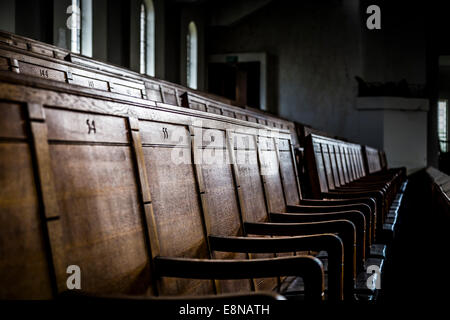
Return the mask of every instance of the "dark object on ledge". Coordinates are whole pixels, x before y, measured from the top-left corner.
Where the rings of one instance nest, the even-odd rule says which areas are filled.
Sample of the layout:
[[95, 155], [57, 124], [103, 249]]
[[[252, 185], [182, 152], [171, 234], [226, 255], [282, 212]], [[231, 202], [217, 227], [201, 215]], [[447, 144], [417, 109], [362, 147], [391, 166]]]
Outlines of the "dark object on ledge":
[[421, 98], [426, 98], [427, 94], [426, 87], [420, 84], [410, 84], [404, 79], [398, 82], [388, 82], [384, 83], [378, 82], [367, 82], [358, 76], [354, 76], [358, 84], [358, 97], [375, 96], [389, 96], [398, 97]]

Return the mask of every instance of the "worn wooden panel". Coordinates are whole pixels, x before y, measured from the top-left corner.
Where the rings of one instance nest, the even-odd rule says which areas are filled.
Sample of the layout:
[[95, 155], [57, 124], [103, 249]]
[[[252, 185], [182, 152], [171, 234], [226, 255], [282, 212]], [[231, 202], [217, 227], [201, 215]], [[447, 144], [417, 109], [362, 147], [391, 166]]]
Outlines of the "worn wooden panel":
[[381, 164], [379, 155], [378, 150], [370, 147], [368, 147], [366, 145], [365, 150], [368, 162], [369, 172], [369, 173], [373, 173], [381, 170], [382, 167]]
[[263, 188], [258, 165], [257, 152], [256, 150], [245, 150], [239, 149], [235, 151], [239, 176], [240, 186], [242, 193], [246, 216], [244, 218], [245, 221], [254, 222], [263, 222], [268, 220]]
[[334, 145], [332, 144], [328, 144], [328, 150], [331, 164], [333, 179], [334, 184], [336, 187], [340, 187], [340, 182], [339, 178], [337, 165], [335, 152], [334, 149]]
[[176, 94], [176, 90], [173, 88], [168, 87], [164, 86], [161, 86], [161, 88], [164, 100], [164, 103], [172, 105], [178, 106], [178, 100]]
[[321, 143], [323, 160], [325, 172], [327, 178], [328, 186], [329, 189], [333, 189], [335, 188], [334, 184], [332, 171], [331, 167], [331, 163], [329, 155], [327, 146], [325, 143]]
[[92, 142], [115, 143], [129, 143], [128, 131], [126, 123], [126, 119], [118, 117], [98, 115], [86, 113], [46, 108], [46, 119], [48, 126], [48, 136], [49, 140], [87, 141]]
[[150, 290], [149, 257], [144, 234], [144, 224], [142, 220], [142, 210], [138, 196], [138, 185], [136, 179], [132, 152], [130, 146], [119, 146], [50, 144], [51, 159], [56, 188], [56, 193], [60, 210], [60, 219], [49, 221], [50, 236], [55, 253], [55, 263], [59, 290], [65, 289], [67, 276], [66, 271], [67, 265], [77, 265], [82, 269], [82, 289], [100, 293], [148, 294]]
[[195, 101], [191, 101], [190, 99], [189, 104], [189, 108], [196, 110], [202, 111], [206, 111], [206, 104]]
[[225, 132], [221, 130], [211, 129], [204, 129], [202, 133], [202, 146], [208, 148], [225, 148], [226, 144], [225, 139]]
[[342, 166], [342, 161], [340, 148], [338, 144], [336, 144], [333, 146], [334, 150], [336, 163], [337, 169], [338, 174], [339, 178], [340, 185], [344, 185], [345, 183], [344, 174]]
[[201, 166], [208, 200], [208, 213], [211, 224], [211, 228], [210, 233], [216, 235], [242, 235], [239, 214], [239, 209], [230, 164], [220, 160], [223, 159], [228, 159], [226, 150], [222, 149], [216, 149], [216, 161], [212, 164], [203, 163]]
[[0, 71], [8, 71], [10, 68], [9, 63], [9, 59], [5, 57], [1, 57], [0, 55]]
[[267, 123], [266, 119], [262, 118], [257, 118], [257, 123], [265, 125], [267, 125]]
[[357, 171], [358, 177], [359, 179], [362, 175], [362, 170], [360, 165], [361, 165], [360, 161], [358, 154], [359, 150], [356, 148], [353, 149], [354, 154], [354, 158], [355, 164]]
[[[254, 137], [252, 136], [240, 134], [237, 134], [233, 135], [233, 144], [235, 149], [252, 150], [256, 150], [256, 145]], [[240, 155], [238, 152], [237, 157], [238, 159]]]
[[17, 104], [8, 103], [0, 102], [0, 111], [2, 115], [0, 118], [0, 137], [7, 138], [24, 138], [27, 136], [26, 131], [26, 124], [25, 120], [23, 107]]
[[[362, 154], [362, 149], [358, 148], [358, 160], [360, 167], [361, 172], [361, 176], [365, 176], [364, 162]], [[377, 158], [379, 163], [379, 157], [378, 151], [374, 154], [374, 157], [376, 160]]]
[[350, 149], [350, 158], [351, 164], [352, 164], [356, 179], [360, 178], [359, 177], [359, 173], [356, 161], [355, 150], [352, 146]]
[[32, 52], [42, 55], [50, 57], [53, 57], [53, 50], [49, 48], [40, 45], [34, 44], [29, 44], [29, 50]]
[[349, 147], [345, 147], [344, 157], [345, 157], [347, 167], [347, 171], [349, 175], [349, 180], [350, 182], [355, 180], [356, 179], [355, 175], [351, 161]]
[[247, 121], [247, 116], [244, 114], [236, 112], [235, 114], [236, 118], [242, 120]]
[[[241, 194], [243, 198], [245, 217], [243, 217], [244, 221], [253, 222], [264, 222], [268, 221], [268, 218], [262, 183], [260, 175], [256, 149], [249, 150], [241, 149], [235, 149], [239, 177]], [[272, 290], [277, 284], [277, 278], [259, 278], [254, 280], [256, 290]], [[269, 258], [274, 257], [274, 254], [252, 254], [250, 258]], [[252, 137], [248, 137], [253, 141]]]
[[273, 138], [268, 137], [264, 137], [260, 136], [259, 138], [258, 136], [258, 143], [259, 147], [263, 150], [275, 150], [275, 144]]
[[341, 160], [345, 183], [349, 183], [351, 180], [350, 174], [348, 168], [348, 164], [346, 154], [346, 149], [344, 145], [342, 145], [340, 146], [341, 156]]
[[19, 69], [21, 74], [29, 75], [31, 76], [38, 77], [51, 80], [63, 82], [66, 82], [66, 79], [65, 72], [58, 70], [53, 69], [46, 67], [36, 65], [21, 61], [19, 63]]
[[173, 125], [165, 123], [145, 121], [140, 121], [140, 131], [142, 139], [142, 144], [160, 144], [167, 145], [188, 146], [190, 142], [189, 130], [185, 126]]
[[358, 179], [358, 175], [357, 170], [355, 164], [353, 148], [350, 147], [348, 152], [350, 167], [351, 165], [352, 174], [355, 180]]
[[268, 197], [269, 209], [271, 212], [280, 213], [286, 212], [286, 206], [283, 193], [283, 189], [280, 175], [279, 170], [277, 155], [275, 150], [260, 150], [260, 157], [261, 173], [263, 177], [265, 183], [265, 187], [266, 197]]
[[[242, 232], [238, 200], [233, 179], [231, 166], [227, 155], [228, 151], [224, 149], [215, 149], [217, 160], [210, 164], [203, 163], [201, 167], [208, 206], [207, 218], [210, 226], [209, 234], [216, 235], [241, 236]], [[232, 292], [244, 290], [250, 290], [250, 282], [246, 280], [236, 281], [230, 281], [220, 281], [221, 292]], [[233, 253], [215, 252], [214, 258], [225, 259], [245, 259], [247, 255], [238, 253]], [[221, 159], [228, 159], [228, 161], [221, 161]]]
[[326, 174], [321, 149], [320, 143], [313, 143], [313, 146], [316, 164], [319, 181], [321, 192], [328, 192], [328, 186]]
[[24, 50], [28, 49], [27, 48], [27, 45], [25, 41], [21, 39], [5, 39], [5, 42], [13, 47], [18, 48]]
[[[150, 188], [160, 247], [160, 255], [165, 256], [200, 258], [209, 258], [208, 250], [202, 223], [202, 214], [199, 202], [199, 196], [196, 189], [194, 173], [189, 148], [185, 147], [183, 151], [187, 154], [187, 163], [173, 163], [172, 158], [172, 152], [183, 148], [143, 147]], [[212, 282], [198, 280], [164, 278], [160, 282], [164, 294], [198, 294], [213, 293]], [[145, 132], [148, 127], [142, 125], [140, 130]]]
[[[24, 143], [0, 143], [0, 202], [0, 299], [47, 299], [52, 297], [50, 277], [43, 232], [40, 216], [32, 165], [30, 147]], [[3, 134], [7, 131], [3, 128]]]
[[225, 110], [227, 109], [222, 109], [222, 113], [223, 115], [228, 117], [235, 118], [236, 116], [234, 112], [233, 111]]
[[116, 83], [112, 83], [112, 85], [110, 81], [110, 91], [116, 93], [123, 94], [129, 96], [135, 97], [142, 98], [142, 89], [129, 86], [121, 84]]
[[299, 192], [296, 178], [294, 165], [291, 151], [279, 151], [280, 159], [280, 166], [281, 172], [283, 176], [284, 188], [287, 204], [294, 205], [299, 204], [300, 201], [299, 196]]
[[72, 84], [78, 85], [91, 88], [96, 89], [107, 91], [109, 90], [109, 85], [107, 81], [101, 80], [72, 73], [72, 78], [69, 82]]
[[161, 92], [160, 85], [156, 83], [149, 82], [145, 82], [146, 89], [147, 93], [147, 99], [150, 100], [158, 102], [163, 102], [162, 94]]
[[247, 116], [247, 121], [255, 123], [257, 123], [257, 121], [256, 117], [255, 117], [248, 115]]
[[207, 106], [207, 112], [221, 115], [222, 113], [221, 109], [219, 107], [211, 106]]
[[278, 146], [278, 150], [283, 151], [289, 151], [290, 153], [290, 144], [289, 140], [285, 139], [278, 139], [277, 144]]

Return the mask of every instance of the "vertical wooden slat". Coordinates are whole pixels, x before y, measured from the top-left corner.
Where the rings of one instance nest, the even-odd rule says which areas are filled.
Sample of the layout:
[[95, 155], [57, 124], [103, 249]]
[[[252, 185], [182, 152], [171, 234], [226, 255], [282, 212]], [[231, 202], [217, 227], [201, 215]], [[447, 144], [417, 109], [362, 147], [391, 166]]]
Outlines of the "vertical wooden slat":
[[281, 161], [278, 144], [278, 138], [272, 137], [274, 144], [276, 155], [277, 160], [278, 164], [278, 169], [280, 173], [281, 184], [282, 192], [284, 199], [285, 204], [289, 204], [288, 203], [286, 196], [285, 185], [285, 180], [281, 166]]
[[291, 156], [292, 161], [293, 161], [295, 177], [299, 199], [301, 202], [302, 198], [302, 195], [300, 181], [298, 172], [297, 163], [294, 150], [294, 147], [290, 138], [289, 140], [289, 145]]
[[257, 157], [261, 180], [264, 192], [264, 196], [266, 204], [267, 209], [269, 213], [273, 212], [269, 194], [268, 193], [266, 178], [262, 173], [262, 166], [263, 166], [261, 158], [261, 153], [259, 141], [259, 136], [254, 135], [254, 138], [255, 144], [257, 151]]
[[[234, 145], [231, 130], [226, 130], [226, 146], [228, 150], [229, 155], [232, 168], [232, 174], [235, 186], [235, 191], [238, 199], [238, 203], [239, 217], [243, 234], [247, 235], [244, 225], [244, 221], [246, 221], [246, 211], [244, 201], [244, 197], [242, 194], [242, 190], [240, 186], [240, 182], [238, 166], [236, 162], [236, 156], [234, 150]], [[251, 279], [250, 286], [251, 284], [251, 290], [254, 291], [256, 286], [255, 279]], [[246, 252], [246, 258], [251, 260], [252, 255]]]
[[[190, 138], [191, 144], [191, 156], [193, 164], [195, 180], [196, 180], [196, 186], [200, 199], [200, 208], [202, 213], [202, 217], [203, 231], [208, 251], [209, 258], [212, 259], [212, 252], [209, 241], [208, 235], [210, 234], [211, 226], [211, 222], [208, 209], [209, 208], [207, 199], [206, 194], [203, 176], [201, 168], [202, 154], [202, 149], [200, 149], [198, 145], [198, 141], [202, 141], [202, 135], [195, 132], [202, 129], [197, 129], [193, 126], [189, 126]], [[217, 293], [222, 291], [221, 288], [220, 281], [214, 279], [213, 286], [214, 291], [217, 295]]]
[[58, 218], [59, 214], [51, 165], [47, 135], [47, 126], [45, 122], [45, 114], [42, 105], [29, 103], [28, 106], [28, 113], [34, 147], [34, 150], [37, 162], [37, 166], [45, 213], [45, 218]]
[[246, 215], [245, 208], [244, 199], [240, 185], [239, 170], [236, 161], [236, 156], [234, 150], [234, 143], [233, 145], [231, 130], [226, 130], [226, 145], [230, 158], [231, 165], [232, 169], [232, 174], [235, 186], [236, 194], [238, 199], [241, 225], [242, 226], [243, 234], [246, 234], [244, 227], [243, 221], [246, 221]]
[[135, 163], [138, 173], [138, 182], [143, 210], [143, 217], [146, 233], [146, 238], [147, 245], [150, 250], [150, 255], [151, 259], [150, 263], [150, 267], [152, 271], [152, 275], [151, 280], [154, 294], [158, 295], [160, 291], [159, 283], [154, 275], [153, 258], [160, 255], [160, 247], [156, 224], [149, 185], [147, 172], [139, 128], [139, 119], [132, 117], [128, 117], [128, 121], [133, 150], [135, 155], [134, 160], [137, 162]]
[[[48, 221], [58, 220], [60, 215], [55, 191], [55, 186], [51, 166], [48, 139], [48, 130], [45, 121], [45, 112], [42, 104], [32, 103], [28, 103], [27, 106], [28, 117], [32, 140], [32, 149], [36, 172], [38, 188], [38, 194], [41, 206], [41, 214], [44, 239], [47, 249], [46, 251], [53, 294], [56, 296], [62, 288], [58, 288], [55, 268], [56, 264], [57, 254], [52, 247], [53, 241], [57, 241], [61, 232], [52, 233], [52, 224], [48, 225]], [[58, 230], [61, 224], [56, 223]]]
[[138, 171], [138, 178], [139, 182], [141, 199], [144, 211], [144, 221], [146, 225], [147, 234], [149, 238], [148, 240], [152, 258], [157, 257], [160, 253], [159, 241], [157, 233], [156, 222], [154, 215], [149, 185], [148, 184], [148, 177], [145, 165], [145, 161], [143, 152], [141, 139], [139, 129], [139, 123], [138, 119], [129, 116], [128, 120], [134, 153], [135, 155], [136, 167]]

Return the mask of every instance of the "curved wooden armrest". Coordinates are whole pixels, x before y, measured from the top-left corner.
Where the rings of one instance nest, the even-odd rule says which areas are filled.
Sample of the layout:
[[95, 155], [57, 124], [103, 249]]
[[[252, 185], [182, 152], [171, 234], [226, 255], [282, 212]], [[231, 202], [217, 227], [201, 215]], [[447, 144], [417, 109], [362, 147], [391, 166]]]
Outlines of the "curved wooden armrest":
[[353, 204], [341, 204], [328, 206], [314, 205], [316, 206], [304, 205], [287, 205], [287, 213], [325, 213], [329, 212], [352, 211], [358, 211], [364, 214], [366, 222], [366, 230], [371, 231], [366, 233], [366, 245], [370, 246], [372, 242], [372, 237], [375, 233], [375, 225], [376, 219], [375, 215], [372, 211], [368, 205], [361, 203], [357, 203]]
[[344, 297], [352, 295], [352, 289], [354, 286], [356, 279], [356, 229], [354, 224], [348, 220], [333, 220], [329, 221], [304, 223], [271, 223], [263, 222], [259, 223], [245, 222], [244, 227], [248, 234], [257, 235], [288, 236], [294, 236], [315, 234], [324, 233], [336, 233], [342, 240], [344, 247]]
[[229, 252], [260, 253], [278, 253], [302, 251], [327, 251], [329, 264], [328, 275], [328, 295], [330, 299], [341, 300], [343, 296], [343, 273], [344, 249], [342, 240], [335, 234], [324, 233], [305, 236], [298, 236], [283, 238], [236, 237], [232, 236], [209, 236], [210, 250]]
[[328, 192], [322, 193], [323, 198], [324, 197], [331, 198], [336, 197], [340, 199], [351, 199], [355, 197], [355, 196], [360, 197], [382, 197], [384, 196], [382, 192], [375, 190], [367, 190], [355, 191], [357, 190], [350, 191], [352, 190], [341, 191], [329, 190]]
[[328, 192], [322, 193], [322, 197], [326, 198], [335, 199], [333, 198], [342, 199], [352, 199], [356, 197], [360, 198], [363, 197], [367, 197], [374, 198], [376, 203], [376, 206], [378, 214], [383, 213], [383, 206], [384, 196], [382, 192], [376, 191], [349, 191], [329, 190]]
[[155, 270], [158, 276], [163, 277], [174, 277], [204, 279], [239, 279], [260, 278], [278, 276], [298, 276], [303, 278], [305, 285], [305, 298], [309, 300], [323, 300], [324, 288], [324, 275], [323, 266], [319, 259], [309, 256], [297, 256], [293, 257], [285, 257], [265, 259], [241, 260], [228, 260], [198, 259], [167, 257], [156, 257], [154, 260]]
[[337, 188], [329, 191], [342, 192], [379, 192], [385, 197], [389, 191], [383, 187], [376, 187], [356, 185], [345, 185], [347, 186], [335, 187]]
[[317, 213], [318, 214], [300, 213], [269, 213], [270, 221], [276, 223], [301, 223], [325, 221], [340, 220], [349, 220], [354, 224], [356, 232], [356, 257], [357, 271], [364, 267], [365, 255], [367, 249], [366, 242], [366, 224], [364, 215], [360, 212], [356, 211], [347, 211], [345, 212]]
[[331, 205], [335, 203], [338, 204], [350, 204], [363, 203], [367, 205], [371, 208], [372, 212], [376, 212], [376, 201], [374, 198], [368, 197], [363, 197], [359, 198], [357, 197], [353, 197], [355, 198], [344, 199], [346, 198], [338, 199], [323, 199], [319, 200], [313, 199], [304, 199], [300, 200], [300, 204], [309, 205], [313, 205], [316, 203], [320, 204], [322, 202], [326, 205]]
[[387, 205], [386, 200], [384, 194], [380, 191], [347, 191], [331, 190], [326, 193], [322, 193], [323, 198], [334, 198], [347, 199], [355, 197], [373, 197], [376, 201], [376, 206], [377, 216], [375, 228], [377, 228], [377, 230], [381, 230], [384, 217], [387, 213]]

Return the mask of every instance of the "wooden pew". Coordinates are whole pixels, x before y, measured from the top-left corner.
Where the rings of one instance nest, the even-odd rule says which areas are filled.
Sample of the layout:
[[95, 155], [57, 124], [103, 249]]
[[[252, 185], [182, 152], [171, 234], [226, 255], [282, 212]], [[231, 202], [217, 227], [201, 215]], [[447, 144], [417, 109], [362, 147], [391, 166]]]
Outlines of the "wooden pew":
[[[267, 121], [262, 118], [254, 118], [257, 119], [257, 122], [265, 124], [266, 125], [271, 123]], [[210, 110], [214, 110], [214, 107], [209, 104], [204, 104], [208, 106], [207, 108], [211, 109], [209, 110], [208, 109], [205, 111], [208, 111], [212, 113], [219, 113], [215, 111], [210, 111]], [[252, 122], [253, 122], [252, 118], [251, 118], [247, 116], [246, 120]], [[162, 98], [161, 100], [164, 99], [166, 98]], [[89, 63], [85, 63], [86, 65]], [[331, 203], [327, 203], [328, 205]], [[159, 105], [158, 102], [157, 105]], [[222, 113], [224, 112], [222, 111], [221, 111]], [[175, 99], [174, 102], [175, 104]], [[314, 209], [309, 209], [312, 210]], [[322, 208], [321, 210], [323, 210]], [[262, 119], [264, 120], [261, 120]], [[316, 211], [317, 213], [317, 210]]]
[[337, 140], [311, 135], [306, 146], [306, 151], [308, 160], [310, 180], [312, 185], [314, 197], [319, 197], [323, 194], [329, 197], [340, 197], [351, 193], [351, 196], [363, 195], [373, 197], [377, 199], [378, 224], [382, 223], [387, 211], [388, 205], [387, 201], [398, 185], [397, 180], [397, 176], [369, 175], [364, 169], [361, 146], [353, 144], [341, 142]]
[[[243, 108], [231, 105], [228, 100], [214, 95], [203, 93], [175, 84], [131, 71], [130, 70], [72, 53], [68, 50], [60, 48], [34, 40], [6, 32], [0, 30], [0, 70], [17, 72], [29, 75], [73, 84], [126, 95], [134, 97], [142, 97], [153, 101], [162, 106], [166, 104], [191, 108], [225, 116], [258, 123], [291, 131], [293, 140], [297, 140], [293, 123], [267, 114], [252, 108]], [[1, 48], [8, 52], [2, 52]]]
[[[346, 204], [332, 203], [335, 201], [323, 202], [318, 205], [306, 205], [302, 204], [302, 198], [296, 173], [295, 160], [293, 153], [293, 145], [286, 140], [279, 139], [273, 148], [267, 145], [263, 142], [260, 151], [260, 161], [264, 163], [266, 167], [275, 169], [268, 170], [275, 173], [264, 177], [264, 183], [271, 221], [276, 222], [291, 222], [326, 221], [336, 219], [345, 219], [352, 222], [355, 226], [357, 231], [356, 235], [357, 239], [356, 246], [356, 266], [346, 266], [348, 281], [356, 276], [357, 271], [361, 277], [366, 277], [365, 266], [380, 262], [368, 252], [366, 261], [366, 247], [365, 230], [371, 226], [365, 222], [370, 220], [370, 208], [362, 203]], [[355, 288], [357, 293], [363, 291], [367, 294], [366, 283], [363, 284], [359, 283], [359, 287]], [[347, 297], [355, 286], [354, 284], [347, 287]]]
[[[238, 250], [242, 250], [243, 243], [238, 243], [243, 240], [229, 237], [246, 235], [246, 221], [267, 221], [267, 214], [261, 182], [260, 168], [258, 166], [256, 140], [268, 138], [260, 135], [241, 133], [231, 131], [223, 132], [209, 130], [207, 141], [211, 141], [205, 150], [204, 156], [208, 156], [206, 161], [197, 172], [201, 188], [205, 193], [202, 198], [206, 203], [207, 212], [206, 227], [210, 240], [211, 250], [220, 246], [223, 250], [225, 242], [230, 242]], [[278, 235], [287, 236], [312, 235], [326, 232], [341, 233], [348, 233], [348, 226], [342, 227], [344, 221], [331, 221], [327, 223], [312, 223], [294, 226], [278, 226], [278, 233], [260, 230], [257, 235]], [[330, 263], [329, 289], [328, 294], [329, 299], [340, 299], [342, 294], [339, 290], [340, 285], [336, 283], [334, 279], [340, 279], [339, 270], [342, 258], [340, 252], [336, 257], [335, 250], [325, 246], [325, 242], [315, 247], [330, 251], [336, 262]], [[287, 243], [284, 247], [281, 242], [289, 239], [279, 239], [280, 243], [273, 247], [262, 248], [252, 253], [275, 252], [281, 252], [292, 251], [292, 246]], [[273, 281], [259, 279], [255, 287], [273, 286]], [[314, 249], [311, 243], [306, 246], [297, 246], [298, 250]], [[229, 227], [219, 221], [235, 221]], [[285, 135], [286, 142], [291, 140]], [[354, 242], [350, 242], [351, 250]], [[227, 205], [223, 204], [224, 200]]]
[[433, 207], [431, 208], [433, 212], [437, 213], [444, 221], [450, 221], [450, 176], [444, 173], [433, 167], [429, 167], [426, 169], [426, 173], [431, 191], [431, 198]]
[[407, 183], [403, 169], [383, 170], [381, 164], [378, 150], [332, 139], [312, 135], [308, 140], [306, 151], [308, 155], [310, 180], [316, 197], [324, 196], [329, 197], [348, 197], [365, 195], [376, 198], [378, 212], [373, 223], [377, 230], [378, 243], [389, 243], [394, 236], [398, 213]]
[[[295, 170], [295, 162], [292, 156], [290, 139], [276, 139], [272, 142], [272, 138], [262, 136], [254, 137], [242, 134], [228, 135], [229, 145], [233, 145], [236, 153], [232, 158], [234, 178], [235, 183], [239, 186], [236, 191], [241, 205], [241, 210], [244, 223], [244, 230], [251, 234], [291, 235], [306, 234], [313, 232], [319, 227], [324, 231], [331, 227], [336, 231], [336, 221], [332, 220], [348, 218], [356, 223], [362, 232], [361, 242], [364, 243], [364, 215], [360, 216], [358, 221], [358, 212], [350, 212], [350, 208], [345, 208], [347, 212], [336, 213], [329, 210], [326, 214], [318, 214], [319, 210], [309, 214], [305, 213], [300, 216], [295, 217], [297, 224], [288, 226], [284, 225], [263, 224], [268, 220], [267, 211], [285, 210], [286, 204], [281, 210], [278, 204], [284, 203], [283, 189], [294, 194], [298, 192], [294, 179], [289, 179], [290, 182], [294, 181], [294, 185], [290, 185], [286, 188], [282, 185], [278, 165], [278, 153], [282, 154], [282, 166]], [[349, 238], [348, 231], [342, 231], [342, 227], [339, 235], [347, 242], [350, 237], [350, 246], [346, 246], [345, 253], [347, 263], [345, 269], [347, 273], [347, 294], [352, 293], [353, 289], [354, 271], [354, 235], [352, 230]], [[229, 169], [222, 171], [218, 178], [228, 176], [229, 181], [233, 181]], [[230, 190], [227, 198], [229, 203], [236, 202]], [[222, 133], [221, 139], [213, 139], [222, 147], [224, 138]], [[222, 213], [221, 217], [227, 216], [232, 209]], [[286, 178], [294, 176], [293, 172], [288, 172]], [[280, 152], [274, 145], [280, 146]], [[219, 190], [223, 197], [223, 189]], [[360, 246], [364, 253], [364, 245]], [[322, 211], [326, 212], [323, 206]], [[343, 221], [338, 221], [342, 225]], [[262, 175], [258, 174], [261, 170]], [[275, 163], [275, 171], [273, 169]]]
[[[161, 204], [162, 212], [178, 209], [172, 201], [161, 203], [159, 199], [173, 199], [174, 193], [169, 179], [167, 185], [170, 194], [157, 194], [161, 186], [152, 184], [155, 174], [152, 165], [165, 157], [162, 151], [173, 137], [168, 130], [177, 125], [186, 137], [191, 137], [185, 129], [204, 114], [175, 108], [162, 110], [146, 100], [126, 101], [120, 94], [100, 93], [92, 89], [79, 89], [75, 94], [72, 87], [64, 84], [51, 86], [46, 80], [30, 79], [21, 75], [3, 74], [0, 78], [0, 91], [6, 122], [2, 127], [2, 146], [8, 153], [2, 153], [2, 172], [11, 174], [5, 178], [9, 193], [2, 193], [2, 212], [8, 212], [8, 223], [2, 224], [5, 248], [8, 264], [1, 264], [0, 273], [4, 284], [1, 294], [7, 297], [23, 297], [48, 298], [66, 289], [66, 267], [71, 264], [79, 265], [84, 275], [83, 286], [86, 291], [100, 294], [117, 293], [137, 295], [203, 293], [214, 293], [214, 282], [194, 280], [173, 280], [166, 277], [179, 277], [204, 279], [253, 278], [281, 275], [304, 276], [307, 298], [318, 299], [322, 297], [323, 273], [321, 264], [317, 259], [307, 256], [249, 260], [211, 260], [195, 190], [197, 186], [185, 178], [179, 186], [190, 189], [194, 197], [180, 197], [190, 205], [188, 212], [191, 217], [188, 228], [183, 227], [174, 240], [165, 241], [174, 237], [167, 223], [179, 223], [179, 219], [157, 214]], [[193, 175], [193, 170], [182, 166], [171, 174]], [[21, 271], [33, 270], [18, 278], [11, 274], [11, 264]], [[23, 199], [27, 199], [28, 222], [24, 224]], [[223, 127], [232, 125], [218, 117], [214, 123]], [[186, 146], [177, 136], [177, 142], [184, 153]], [[26, 178], [18, 180], [14, 177], [20, 168], [21, 174]], [[23, 231], [10, 233], [5, 231], [16, 230], [20, 225]], [[294, 246], [286, 250], [294, 251], [298, 248]]]
[[[39, 76], [43, 78], [64, 82], [64, 78], [69, 83], [88, 86], [92, 88], [101, 89], [94, 82], [89, 80], [95, 78], [93, 72], [98, 73], [100, 78], [105, 78], [106, 90], [126, 95], [135, 92], [127, 90], [109, 90], [115, 87], [116, 78], [127, 81], [131, 79], [135, 82], [144, 82], [146, 90], [142, 90], [142, 86], [138, 84], [140, 92], [135, 95], [145, 97], [155, 102], [157, 106], [167, 104], [180, 105], [180, 92], [184, 92], [186, 96], [191, 98], [185, 106], [191, 108], [262, 124], [291, 131], [291, 136], [294, 146], [298, 145], [297, 136], [293, 131], [294, 127], [292, 123], [285, 121], [255, 110], [244, 109], [226, 105], [222, 102], [212, 100], [187, 91], [189, 89], [160, 80], [141, 75], [131, 71], [71, 53], [67, 50], [62, 49], [30, 39], [3, 32], [0, 37], [0, 41], [15, 49], [6, 56], [4, 65], [13, 71], [30, 75]], [[34, 68], [29, 68], [21, 71], [21, 67], [30, 65]], [[78, 81], [73, 82], [74, 73]], [[135, 83], [131, 83], [127, 86], [138, 85]], [[62, 75], [56, 78], [55, 73]], [[78, 79], [78, 74], [83, 80]], [[62, 62], [63, 66], [59, 66]]]

